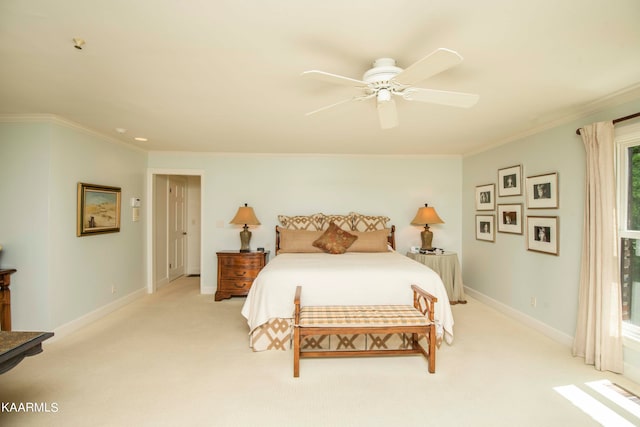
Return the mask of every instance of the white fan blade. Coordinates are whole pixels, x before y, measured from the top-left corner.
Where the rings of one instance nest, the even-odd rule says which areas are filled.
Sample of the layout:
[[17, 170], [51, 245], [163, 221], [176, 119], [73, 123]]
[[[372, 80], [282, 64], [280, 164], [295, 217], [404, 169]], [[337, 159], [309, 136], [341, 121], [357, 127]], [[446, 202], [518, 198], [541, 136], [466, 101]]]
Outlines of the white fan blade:
[[326, 82], [335, 84], [360, 87], [369, 85], [366, 82], [339, 75], [334, 74], [317, 70], [309, 70], [311, 71], [306, 71], [301, 74], [303, 77], [307, 77]]
[[345, 103], [359, 99], [359, 97], [353, 97], [355, 98], [351, 98], [334, 103], [306, 113], [305, 115], [308, 116], [312, 115], [319, 112], [326, 110]]
[[440, 48], [413, 64], [395, 76], [394, 80], [403, 85], [411, 85], [426, 79], [461, 63], [463, 59], [461, 55], [452, 50], [444, 48]]
[[392, 99], [387, 101], [378, 101], [377, 104], [378, 115], [381, 128], [384, 129], [389, 129], [397, 126], [398, 122], [397, 111], [395, 101]]
[[409, 88], [402, 93], [402, 97], [407, 100], [431, 103], [465, 108], [469, 108], [475, 105], [479, 99], [479, 95], [475, 94], [419, 88]]

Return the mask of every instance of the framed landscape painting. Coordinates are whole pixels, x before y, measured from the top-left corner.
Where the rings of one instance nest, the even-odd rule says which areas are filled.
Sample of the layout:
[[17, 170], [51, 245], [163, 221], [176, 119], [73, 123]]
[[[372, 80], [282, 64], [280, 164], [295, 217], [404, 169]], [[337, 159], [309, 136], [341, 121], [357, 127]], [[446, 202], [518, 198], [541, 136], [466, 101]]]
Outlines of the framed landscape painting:
[[108, 186], [83, 183], [78, 183], [77, 192], [77, 236], [85, 236], [95, 234], [114, 232], [120, 232], [121, 196], [121, 188]]

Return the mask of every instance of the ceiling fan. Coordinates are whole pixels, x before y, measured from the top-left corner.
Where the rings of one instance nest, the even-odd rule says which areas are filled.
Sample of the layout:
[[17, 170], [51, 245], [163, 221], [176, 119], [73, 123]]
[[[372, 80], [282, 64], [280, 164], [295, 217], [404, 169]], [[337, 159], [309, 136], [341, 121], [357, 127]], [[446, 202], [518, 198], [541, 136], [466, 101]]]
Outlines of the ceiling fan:
[[479, 98], [477, 94], [438, 90], [414, 87], [413, 85], [461, 63], [463, 59], [457, 52], [444, 48], [440, 48], [405, 69], [396, 66], [396, 61], [391, 58], [380, 58], [374, 61], [372, 68], [365, 72], [361, 80], [351, 78], [317, 70], [303, 71], [302, 76], [330, 83], [355, 87], [361, 90], [362, 94], [306, 113], [307, 116], [353, 101], [362, 101], [375, 98], [377, 105], [378, 116], [381, 128], [386, 129], [398, 126], [397, 112], [394, 97], [400, 97], [405, 100], [424, 102], [457, 107], [468, 108], [476, 104]]

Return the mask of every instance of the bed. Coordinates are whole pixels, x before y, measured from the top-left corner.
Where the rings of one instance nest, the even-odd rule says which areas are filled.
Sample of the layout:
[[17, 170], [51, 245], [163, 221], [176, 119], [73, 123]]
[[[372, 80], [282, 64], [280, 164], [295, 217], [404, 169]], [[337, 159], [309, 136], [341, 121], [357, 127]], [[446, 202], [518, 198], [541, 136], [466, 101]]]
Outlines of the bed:
[[[439, 276], [431, 269], [395, 251], [394, 226], [387, 227], [388, 218], [383, 216], [367, 216], [352, 212], [347, 215], [327, 215], [319, 214], [291, 217], [279, 216], [281, 226], [276, 227], [276, 255], [259, 273], [252, 286], [242, 309], [242, 314], [247, 320], [250, 331], [250, 346], [254, 351], [290, 349], [295, 290], [298, 285], [303, 287], [303, 303], [314, 305], [346, 305], [413, 304], [411, 285], [415, 284], [438, 298], [435, 308], [435, 316], [438, 341], [453, 342], [453, 318], [445, 288]], [[367, 337], [314, 336], [308, 338], [304, 345], [307, 349], [324, 350], [369, 348], [376, 346], [383, 348], [401, 348], [406, 345], [406, 337], [401, 336]], [[342, 254], [336, 254], [312, 245], [332, 230], [355, 237]]]

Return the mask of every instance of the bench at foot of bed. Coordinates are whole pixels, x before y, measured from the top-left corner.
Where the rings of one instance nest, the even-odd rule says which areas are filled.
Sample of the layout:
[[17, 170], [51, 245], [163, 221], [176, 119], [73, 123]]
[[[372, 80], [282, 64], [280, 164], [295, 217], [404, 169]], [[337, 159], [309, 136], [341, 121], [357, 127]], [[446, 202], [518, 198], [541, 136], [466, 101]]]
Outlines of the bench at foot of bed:
[[[428, 371], [435, 374], [436, 335], [434, 319], [434, 305], [438, 299], [415, 285], [411, 285], [414, 293], [414, 305], [322, 306], [301, 306], [300, 301], [302, 286], [297, 286], [294, 302], [295, 306], [294, 323], [294, 377], [299, 377], [299, 358], [322, 357], [345, 357], [390, 355], [423, 354], [428, 361]], [[411, 338], [406, 348], [394, 350], [383, 350], [373, 349], [342, 351], [301, 351], [301, 342], [304, 336], [314, 335], [349, 334], [396, 334], [394, 333], [408, 334]], [[426, 336], [429, 350], [424, 349], [418, 342], [421, 336]]]

